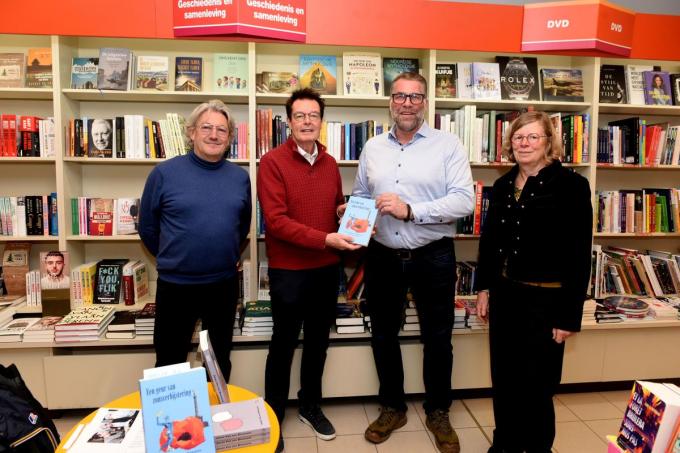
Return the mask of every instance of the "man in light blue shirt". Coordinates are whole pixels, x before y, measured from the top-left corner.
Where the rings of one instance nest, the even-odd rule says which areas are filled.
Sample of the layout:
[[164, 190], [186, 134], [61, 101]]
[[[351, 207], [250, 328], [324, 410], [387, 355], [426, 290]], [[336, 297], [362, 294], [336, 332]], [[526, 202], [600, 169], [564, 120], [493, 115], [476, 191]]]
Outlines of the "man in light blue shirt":
[[376, 234], [368, 247], [365, 272], [366, 296], [372, 324], [372, 347], [380, 384], [379, 399], [382, 407], [380, 416], [366, 429], [365, 438], [374, 443], [386, 441], [392, 431], [406, 425], [406, 405], [403, 385], [404, 375], [398, 335], [401, 327], [403, 307], [408, 287], [412, 292], [416, 302], [424, 347], [423, 377], [426, 395], [424, 406], [427, 416], [426, 424], [433, 433], [439, 450], [446, 453], [460, 451], [459, 440], [449, 421], [449, 408], [451, 404], [451, 381], [453, 357], [451, 339], [453, 325], [456, 269], [453, 241], [456, 220], [472, 213], [474, 208], [473, 183], [469, 164], [459, 139], [454, 135], [430, 128], [424, 121], [427, 98], [427, 83], [423, 77], [414, 73], [401, 73], [393, 82], [391, 88], [390, 112], [395, 124], [389, 133], [375, 137], [367, 142], [361, 156], [353, 192], [354, 196], [374, 198], [380, 213]]

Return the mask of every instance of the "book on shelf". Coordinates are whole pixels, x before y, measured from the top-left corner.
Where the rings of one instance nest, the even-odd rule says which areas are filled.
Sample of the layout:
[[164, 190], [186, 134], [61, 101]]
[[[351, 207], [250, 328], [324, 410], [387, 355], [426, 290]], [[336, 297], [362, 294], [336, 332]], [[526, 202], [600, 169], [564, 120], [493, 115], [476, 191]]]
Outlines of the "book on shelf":
[[55, 331], [54, 326], [64, 317], [60, 316], [43, 316], [34, 324], [24, 331], [22, 342], [50, 342], [54, 340]]
[[540, 89], [538, 81], [538, 71], [537, 58], [533, 57], [518, 57], [496, 56], [496, 61], [499, 66], [501, 95], [501, 99], [508, 100], [540, 100]]
[[271, 301], [270, 293], [268, 269], [268, 261], [260, 261], [259, 265], [258, 274], [258, 299], [261, 301]]
[[271, 428], [264, 401], [261, 397], [236, 402], [229, 402], [211, 406], [211, 411], [216, 447], [219, 451], [235, 448], [240, 448], [269, 442]]
[[96, 273], [93, 304], [115, 304], [119, 303], [121, 295], [123, 267], [127, 263], [128, 259], [103, 259], [97, 263], [97, 268]]
[[107, 332], [124, 331], [134, 331], [135, 325], [135, 320], [139, 314], [140, 314], [141, 310], [121, 310], [115, 312], [112, 321], [108, 324], [107, 328]]
[[256, 93], [289, 94], [299, 88], [299, 79], [297, 74], [292, 72], [276, 72], [264, 71], [256, 75]]
[[463, 99], [473, 99], [474, 95], [473, 90], [472, 63], [466, 62], [456, 63], [457, 69], [457, 80], [456, 84], [457, 90], [457, 97]]
[[669, 73], [664, 71], [643, 71], [644, 95], [646, 105], [672, 105], [672, 90]]
[[97, 77], [99, 58], [97, 57], [75, 57], [72, 59], [71, 76], [71, 83], [70, 87], [73, 89], [97, 89]]
[[680, 74], [670, 74], [671, 87], [672, 93], [673, 105], [680, 105]]
[[492, 63], [474, 62], [472, 65], [473, 98], [478, 99], [501, 100], [501, 88], [499, 68], [499, 63]]
[[56, 205], [56, 192], [49, 195], [31, 195], [12, 197], [4, 197], [0, 196], [0, 236], [12, 236], [16, 237], [31, 236], [58, 236]]
[[337, 95], [337, 65], [336, 56], [330, 55], [309, 55], [301, 54], [299, 61], [300, 88], [311, 88], [320, 94], [329, 95]]
[[110, 198], [90, 198], [88, 205], [88, 226], [87, 231], [89, 236], [112, 236], [114, 228], [114, 215], [116, 212], [114, 206], [114, 200]]
[[627, 451], [634, 451], [654, 453], [666, 453], [674, 440], [673, 436], [676, 432], [680, 415], [680, 388], [672, 384], [650, 382], [646, 381], [635, 381], [617, 438], [617, 444]]
[[584, 102], [584, 97], [583, 78], [581, 69], [557, 69], [541, 68], [542, 87], [543, 101], [555, 101]]
[[41, 319], [39, 317], [27, 318], [17, 318], [10, 321], [1, 326], [0, 327], [0, 343], [9, 342], [20, 342], [25, 331], [36, 323]]
[[72, 445], [68, 449], [69, 453], [144, 453], [151, 450], [145, 449], [141, 410], [129, 408], [101, 408], [96, 411], [92, 420], [86, 424]]
[[169, 69], [169, 58], [166, 56], [135, 56], [134, 88], [138, 90], [151, 91], [168, 91]]
[[343, 52], [343, 83], [344, 87], [343, 94], [348, 95], [371, 96], [380, 96], [383, 92], [383, 77], [381, 63], [381, 55], [377, 53], [367, 52]]
[[74, 308], [55, 325], [55, 333], [61, 331], [90, 330], [98, 330], [106, 327], [113, 318], [115, 310], [112, 306], [93, 305]]
[[624, 104], [628, 103], [628, 100], [626, 90], [626, 79], [625, 70], [623, 65], [601, 65], [600, 70], [599, 103]]
[[200, 351], [202, 360], [204, 364], [219, 400], [219, 404], [228, 403], [230, 402], [230, 398], [226, 381], [223, 375], [212, 346], [207, 330], [200, 330], [199, 335], [198, 350]]
[[190, 368], [189, 363], [184, 363], [144, 370], [144, 377], [139, 382], [141, 400], [145, 446], [147, 451], [165, 451], [169, 449], [181, 449], [189, 453], [215, 453], [215, 443], [211, 421], [211, 413], [208, 395], [206, 373], [204, 367]]
[[415, 58], [384, 57], [382, 61], [383, 71], [383, 85], [386, 97], [391, 94], [391, 85], [394, 79], [401, 73], [409, 72], [419, 74], [419, 60]]
[[0, 53], [0, 88], [19, 88], [23, 86], [24, 82], [25, 56], [23, 53]]
[[29, 261], [31, 246], [31, 242], [9, 242], [5, 244], [2, 257], [2, 263], [3, 279], [6, 291], [6, 294], [24, 296], [26, 293], [26, 283], [25, 276], [29, 270]]
[[48, 47], [46, 48], [29, 48], [27, 58], [26, 78], [25, 83], [26, 88], [52, 88], [52, 49]]
[[106, 90], [125, 91], [130, 87], [132, 54], [129, 49], [121, 48], [101, 48], [99, 55], [98, 75], [97, 82], [97, 88], [101, 90]]
[[213, 91], [231, 94], [248, 94], [248, 58], [247, 54], [230, 53], [214, 53], [213, 72]]
[[179, 56], [175, 58], [175, 91], [183, 91], [198, 92], [202, 91], [203, 67], [203, 59], [200, 57], [189, 57]]
[[457, 67], [455, 63], [444, 64], [439, 62], [435, 67], [435, 93], [436, 97], [445, 98], [456, 98]]
[[139, 210], [140, 198], [118, 198], [116, 204], [116, 212], [114, 218], [116, 223], [117, 235], [125, 235], [138, 234], [139, 220]]
[[643, 65], [626, 65], [625, 68], [626, 85], [627, 93], [627, 99], [629, 104], [640, 105], [645, 105], [645, 87], [643, 73], [645, 71], [652, 71], [654, 70], [653, 66]]
[[47, 252], [40, 252], [40, 287], [43, 290], [58, 289], [66, 289], [70, 288], [70, 257], [68, 251], [49, 251]]
[[42, 118], [31, 116], [22, 115], [17, 117], [17, 129], [18, 133], [17, 142], [17, 157], [41, 157], [39, 130], [40, 131], [39, 123]]
[[354, 302], [349, 302], [337, 303], [336, 308], [336, 317], [335, 322], [336, 326], [364, 326], [364, 317], [358, 304], [355, 300]]
[[87, 141], [88, 145], [87, 152], [87, 157], [106, 158], [112, 158], [114, 154], [113, 150], [115, 146], [114, 142], [116, 137], [114, 133], [113, 119], [91, 119], [87, 118], [87, 133], [88, 131]]
[[273, 322], [271, 307], [271, 301], [267, 300], [258, 300], [256, 301], [247, 301], [245, 304], [243, 322]]
[[378, 211], [375, 205], [375, 200], [351, 196], [348, 202], [347, 206], [339, 225], [338, 233], [347, 235], [352, 237], [353, 243], [366, 246], [370, 240], [375, 223]]

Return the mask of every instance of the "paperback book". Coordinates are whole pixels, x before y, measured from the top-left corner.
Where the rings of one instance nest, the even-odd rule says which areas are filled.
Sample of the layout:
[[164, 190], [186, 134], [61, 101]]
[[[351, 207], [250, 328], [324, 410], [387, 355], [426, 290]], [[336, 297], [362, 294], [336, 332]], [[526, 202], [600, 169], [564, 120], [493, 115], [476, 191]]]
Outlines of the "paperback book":
[[115, 304], [119, 303], [120, 296], [121, 292], [123, 267], [127, 261], [126, 259], [104, 259], [97, 263], [95, 283], [94, 300], [94, 304]]
[[223, 375], [214, 352], [207, 329], [199, 332], [199, 346], [198, 346], [201, 356], [214, 387], [220, 404], [231, 402], [226, 381]]
[[645, 105], [645, 87], [643, 73], [645, 71], [652, 71], [654, 70], [653, 66], [643, 65], [626, 65], [626, 73], [625, 71], [628, 103], [636, 105]]
[[299, 88], [299, 80], [296, 73], [288, 72], [267, 72], [257, 73], [256, 90], [259, 93], [291, 93]]
[[599, 99], [599, 103], [627, 104], [627, 99], [625, 79], [625, 73], [623, 65], [602, 65], [600, 69], [600, 76]]
[[125, 235], [136, 234], [138, 233], [139, 219], [139, 208], [140, 198], [118, 198], [116, 205], [116, 210], [117, 232], [118, 235]]
[[213, 91], [234, 94], [247, 94], [248, 76], [248, 56], [244, 54], [218, 53], [214, 55], [214, 78]]
[[87, 140], [87, 157], [106, 158], [113, 158], [114, 138], [115, 138], [112, 119], [87, 119], [87, 129], [88, 133]]
[[52, 88], [52, 52], [51, 48], [30, 48], [28, 51], [26, 75], [26, 82], [25, 86], [28, 88]]
[[24, 78], [25, 56], [23, 53], [0, 53], [0, 87], [5, 88], [17, 88], [23, 86]]
[[501, 95], [500, 76], [498, 63], [486, 63], [474, 62], [472, 66], [473, 98], [478, 99], [501, 100]]
[[505, 100], [540, 100], [540, 93], [538, 79], [538, 73], [537, 58], [533, 57], [515, 57], [497, 56], [496, 61], [499, 65], [501, 94], [501, 98]]
[[360, 245], [367, 246], [373, 230], [378, 211], [375, 205], [375, 200], [351, 196], [349, 200], [344, 214], [340, 222], [338, 233], [349, 235], [353, 238], [353, 242]]
[[383, 92], [383, 77], [381, 67], [381, 57], [379, 53], [357, 52], [343, 52], [343, 69], [344, 95], [380, 96]]
[[147, 452], [160, 452], [181, 450], [187, 453], [215, 453], [215, 441], [211, 424], [211, 411], [209, 402], [205, 369], [201, 367], [191, 369], [188, 363], [167, 366], [144, 370], [144, 378], [139, 381], [142, 409], [144, 436]]
[[113, 232], [114, 210], [114, 200], [109, 198], [94, 198], [90, 200], [88, 214], [88, 234], [92, 236], [112, 236]]
[[118, 408], [100, 408], [89, 423], [85, 426], [75, 442], [68, 450], [69, 453], [145, 453], [145, 447], [141, 413], [140, 409]]
[[216, 447], [220, 450], [225, 450], [270, 442], [270, 424], [263, 399], [259, 397], [252, 399], [236, 402], [224, 403], [210, 407], [211, 411]]
[[645, 104], [650, 105], [672, 105], [672, 96], [670, 78], [668, 72], [660, 71], [643, 71], [644, 87], [644, 92]]
[[61, 289], [66, 289], [70, 288], [70, 264], [69, 253], [66, 251], [49, 251], [45, 252], [40, 252], [40, 287], [42, 290]]
[[100, 48], [97, 84], [98, 89], [105, 90], [109, 90], [126, 91], [129, 85], [132, 54], [129, 49], [121, 48]]
[[72, 59], [71, 82], [71, 89], [97, 89], [97, 75], [99, 60], [98, 56], [94, 58], [80, 57], [75, 57]]
[[139, 90], [158, 91], [168, 91], [168, 76], [169, 60], [167, 56], [136, 56], [135, 81], [135, 88]]
[[412, 72], [417, 74], [419, 71], [419, 60], [416, 58], [401, 58], [385, 57], [383, 60], [383, 84], [386, 97], [391, 94], [390, 90], [393, 80], [400, 74], [406, 72]]
[[435, 96], [442, 98], [456, 98], [456, 91], [457, 67], [455, 63], [451, 64], [436, 64], [435, 73]]
[[329, 55], [300, 55], [300, 84], [301, 88], [311, 88], [321, 94], [337, 95], [337, 82], [336, 57]]
[[541, 68], [543, 101], [557, 101], [584, 102], [583, 82], [582, 71], [578, 69], [553, 69]]
[[68, 330], [96, 330], [109, 323], [114, 315], [114, 308], [110, 306], [92, 305], [74, 308], [55, 325], [55, 331]]
[[193, 92], [202, 91], [202, 78], [203, 62], [201, 57], [180, 57], [175, 58], [175, 91], [191, 91]]

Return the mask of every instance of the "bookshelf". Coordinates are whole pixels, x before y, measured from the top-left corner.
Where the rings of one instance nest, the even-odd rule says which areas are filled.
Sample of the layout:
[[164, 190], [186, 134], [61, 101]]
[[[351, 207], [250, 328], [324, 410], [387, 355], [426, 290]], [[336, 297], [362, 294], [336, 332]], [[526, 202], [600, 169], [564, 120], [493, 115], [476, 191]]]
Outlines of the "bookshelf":
[[[59, 237], [0, 238], [0, 251], [8, 241], [25, 240], [32, 243], [31, 268], [37, 268], [38, 252], [58, 248], [70, 252], [72, 265], [123, 256], [147, 262], [153, 295], [157, 276], [153, 257], [146, 252], [138, 236], [94, 237], [72, 235], [70, 199], [74, 197], [140, 197], [146, 178], [154, 166], [165, 159], [134, 159], [104, 160], [64, 156], [68, 120], [78, 117], [107, 117], [138, 113], [157, 120], [170, 111], [187, 116], [198, 103], [214, 98], [222, 99], [231, 109], [237, 122], [249, 123], [249, 158], [233, 161], [250, 173], [254, 203], [258, 166], [255, 129], [257, 108], [271, 108], [275, 114], [285, 115], [284, 105], [287, 95], [255, 93], [255, 74], [262, 71], [299, 72], [299, 54], [336, 55], [338, 80], [342, 80], [342, 52], [378, 52], [384, 57], [419, 58], [421, 70], [432, 88], [435, 84], [435, 64], [473, 61], [494, 62], [495, 56], [504, 53], [263, 43], [250, 42], [11, 35], [0, 36], [0, 52], [24, 52], [30, 47], [53, 47], [53, 89], [0, 88], [1, 112], [55, 117], [57, 153], [55, 158], [0, 158], [0, 195], [58, 192]], [[532, 106], [538, 110], [591, 115], [589, 163], [568, 165], [589, 180], [595, 201], [595, 190], [679, 186], [680, 166], [646, 167], [595, 163], [597, 128], [613, 120], [638, 115], [653, 121], [680, 124], [680, 107], [602, 104], [598, 103], [599, 67], [603, 64], [650, 64], [646, 61], [559, 55], [530, 55], [538, 58], [538, 68], [577, 68], [583, 70], [585, 102], [528, 101], [524, 102], [436, 98], [433, 89], [429, 89], [427, 119], [432, 126], [435, 113], [447, 113], [471, 103], [481, 111], [510, 111]], [[126, 385], [135, 385], [140, 369], [153, 365], [151, 340], [103, 340], [90, 344], [1, 344], [3, 362], [23, 364], [31, 388], [49, 408], [92, 407], [123, 393], [120, 384], [97, 390], [81, 398], [73, 396], [73, 389], [104, 377], [108, 371], [127, 376]], [[666, 377], [680, 375], [680, 353], [666, 347], [680, 340], [680, 321], [631, 325], [584, 325], [584, 332], [568, 342], [564, 371], [565, 382], [597, 382], [642, 377], [639, 370], [612, 363], [620, 344], [646, 344], [661, 348], [668, 360], [649, 360], [645, 377]], [[203, 92], [106, 92], [70, 89], [71, 58], [97, 56], [100, 47], [123, 47], [132, 49], [135, 55], [164, 55], [170, 57], [170, 85], [174, 86], [174, 56], [199, 56], [203, 58]], [[368, 335], [333, 335], [323, 385], [328, 396], [370, 395], [378, 392]], [[454, 334], [455, 365], [454, 388], [490, 387], [486, 329]], [[326, 96], [326, 121], [360, 122], [371, 119], [389, 123], [389, 98], [339, 95]], [[268, 337], [235, 338], [233, 382], [257, 390], [262, 390]], [[250, 88], [247, 95], [229, 95], [211, 92], [212, 57], [216, 52], [248, 54]], [[677, 250], [679, 233], [627, 234], [596, 233], [594, 243], [639, 248]], [[422, 392], [420, 344], [416, 335], [403, 340], [407, 392]], [[258, 259], [266, 259], [265, 245], [256, 232], [256, 210], [254, 204], [249, 243], [242, 258], [250, 260], [251, 287], [246, 289], [252, 299], [257, 293]], [[488, 186], [513, 166], [509, 163], [471, 163], [473, 178]], [[459, 235], [456, 239], [457, 260], [476, 260], [479, 236]], [[339, 161], [344, 193], [351, 193], [358, 161]], [[658, 61], [663, 70], [680, 73], [680, 61]], [[356, 365], [349, 370], [341, 364], [350, 362]]]

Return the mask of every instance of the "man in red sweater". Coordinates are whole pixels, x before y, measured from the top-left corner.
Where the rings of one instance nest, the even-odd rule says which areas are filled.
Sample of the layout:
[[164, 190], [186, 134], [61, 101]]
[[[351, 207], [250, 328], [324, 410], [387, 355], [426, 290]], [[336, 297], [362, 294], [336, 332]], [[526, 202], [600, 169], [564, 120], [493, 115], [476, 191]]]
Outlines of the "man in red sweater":
[[[266, 226], [266, 245], [269, 264], [269, 281], [274, 328], [266, 364], [265, 383], [265, 399], [271, 405], [282, 425], [289, 391], [291, 366], [300, 331], [304, 324], [304, 337], [300, 376], [299, 405], [299, 419], [313, 429], [318, 438], [329, 440], [335, 438], [335, 429], [320, 409], [322, 376], [325, 362], [330, 328], [334, 320], [339, 278], [339, 250], [354, 250], [358, 248], [349, 236], [337, 233], [337, 208], [344, 203], [341, 178], [336, 162], [318, 140], [324, 112], [325, 103], [317, 93], [310, 89], [301, 89], [294, 92], [286, 103], [286, 113], [292, 136], [283, 144], [263, 156], [258, 172], [257, 191]], [[283, 451], [283, 441], [281, 436], [276, 452]]]

